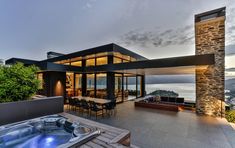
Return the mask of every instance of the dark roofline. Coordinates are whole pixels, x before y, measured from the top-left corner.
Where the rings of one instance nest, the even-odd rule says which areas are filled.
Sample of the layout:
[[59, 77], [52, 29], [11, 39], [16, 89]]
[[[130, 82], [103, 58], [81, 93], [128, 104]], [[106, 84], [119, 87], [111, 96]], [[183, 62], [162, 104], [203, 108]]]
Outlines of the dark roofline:
[[53, 54], [60, 55], [64, 55], [64, 54], [52, 51], [48, 51], [50, 52], [47, 52], [47, 54]]
[[135, 53], [135, 52], [132, 51], [120, 46], [116, 44], [113, 44], [113, 50], [118, 52], [122, 52], [120, 53], [125, 54], [139, 59], [140, 60], [147, 60], [149, 59], [145, 57]]
[[212, 17], [216, 17], [225, 16], [226, 12], [224, 11], [226, 11], [226, 7], [222, 7], [220, 8], [209, 11], [198, 14], [195, 15], [195, 22], [200, 22], [202, 17], [204, 17], [208, 16], [209, 18], [207, 19], [211, 19], [210, 18], [209, 16], [214, 14], [216, 15]]
[[11, 58], [7, 60], [6, 59], [5, 64], [9, 65], [7, 64], [14, 64], [18, 62], [23, 63], [25, 65], [30, 65], [38, 63], [39, 61], [27, 59], [17, 58]]

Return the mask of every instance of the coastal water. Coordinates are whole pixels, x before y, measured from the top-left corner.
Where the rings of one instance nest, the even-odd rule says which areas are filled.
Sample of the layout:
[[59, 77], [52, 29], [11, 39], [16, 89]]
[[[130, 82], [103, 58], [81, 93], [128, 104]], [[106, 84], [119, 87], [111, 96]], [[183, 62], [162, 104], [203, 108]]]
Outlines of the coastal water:
[[[146, 90], [147, 94], [156, 90], [166, 90], [173, 91], [179, 94], [179, 97], [184, 97], [185, 99], [186, 100], [195, 101], [195, 93], [196, 89], [195, 87], [195, 83], [168, 83], [166, 84], [146, 84]], [[130, 89], [133, 89], [134, 90], [136, 86], [134, 85], [128, 85], [129, 90]]]

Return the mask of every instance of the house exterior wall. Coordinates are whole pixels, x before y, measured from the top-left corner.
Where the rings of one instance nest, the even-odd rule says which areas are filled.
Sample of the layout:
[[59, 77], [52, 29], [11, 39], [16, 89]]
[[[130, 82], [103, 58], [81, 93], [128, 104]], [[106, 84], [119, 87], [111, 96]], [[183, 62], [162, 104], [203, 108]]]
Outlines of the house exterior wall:
[[196, 111], [198, 114], [202, 114], [206, 115], [223, 117], [225, 112], [224, 97], [224, 78], [225, 56], [225, 16], [221, 16], [210, 19], [201, 21], [195, 23], [195, 29], [196, 51], [196, 55], [209, 54], [213, 53], [215, 56], [215, 65], [210, 65], [205, 69], [196, 68]]
[[42, 90], [41, 94], [49, 97], [52, 96], [61, 96], [66, 97], [66, 73], [64, 72], [59, 72], [45, 71], [47, 72], [43, 72], [43, 82], [44, 80], [43, 88], [43, 92]]

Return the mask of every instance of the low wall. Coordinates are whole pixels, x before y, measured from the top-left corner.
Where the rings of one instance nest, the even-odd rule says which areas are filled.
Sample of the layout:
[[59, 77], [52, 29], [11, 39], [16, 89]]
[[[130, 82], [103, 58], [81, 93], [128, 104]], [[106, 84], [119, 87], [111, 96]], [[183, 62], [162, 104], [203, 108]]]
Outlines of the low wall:
[[4, 103], [0, 103], [0, 125], [2, 125], [20, 121], [34, 118], [42, 116], [54, 114], [63, 112], [64, 103], [63, 98], [62, 96], [57, 96], [55, 97], [49, 97], [40, 99], [23, 101], [14, 102]]

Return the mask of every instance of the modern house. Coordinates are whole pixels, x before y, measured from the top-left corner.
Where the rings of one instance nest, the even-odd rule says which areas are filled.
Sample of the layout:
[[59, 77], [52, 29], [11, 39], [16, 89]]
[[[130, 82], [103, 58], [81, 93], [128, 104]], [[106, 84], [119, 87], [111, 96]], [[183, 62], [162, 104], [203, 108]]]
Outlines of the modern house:
[[38, 78], [43, 82], [41, 88], [41, 94], [48, 96], [62, 95], [63, 96], [89, 96], [99, 98], [114, 99], [118, 102], [122, 102], [128, 98], [128, 82], [129, 78], [135, 79], [135, 83], [136, 97], [140, 97], [145, 96], [145, 75], [184, 74], [196, 74], [196, 107], [198, 113], [216, 116], [224, 116], [224, 62], [225, 52], [224, 48], [225, 40], [225, 7], [196, 15], [195, 16], [195, 26], [196, 54], [191, 56], [187, 56], [161, 59], [148, 59], [129, 50], [112, 43], [112, 44], [105, 45], [64, 55], [50, 52], [47, 60], [37, 61], [24, 59], [14, 58], [7, 60], [5, 64], [12, 64], [20, 61], [26, 65], [36, 64], [41, 69], [38, 73]]

